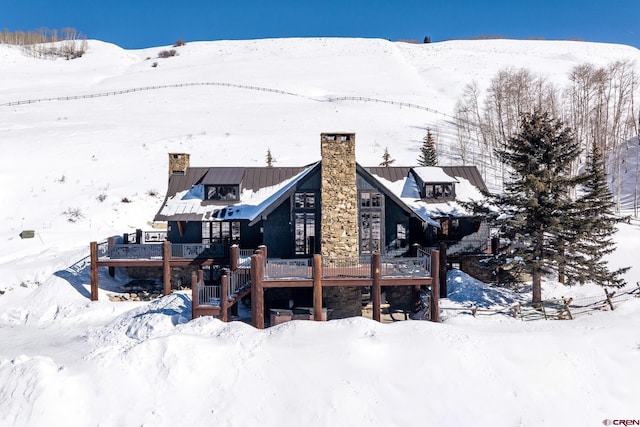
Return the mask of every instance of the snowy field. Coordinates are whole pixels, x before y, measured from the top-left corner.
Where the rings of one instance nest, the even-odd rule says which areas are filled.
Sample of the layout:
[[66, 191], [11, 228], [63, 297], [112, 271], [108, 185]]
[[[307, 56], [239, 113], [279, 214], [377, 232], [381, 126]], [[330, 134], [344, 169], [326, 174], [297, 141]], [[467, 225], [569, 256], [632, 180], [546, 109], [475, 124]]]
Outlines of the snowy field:
[[[422, 45], [359, 39], [286, 39], [274, 40], [199, 42], [176, 48], [178, 56], [160, 60], [156, 55], [170, 46], [130, 51], [92, 39], [84, 57], [70, 61], [28, 58], [17, 48], [0, 45], [0, 142], [4, 151], [0, 180], [0, 426], [254, 426], [356, 426], [360, 425], [507, 426], [598, 426], [605, 420], [640, 420], [640, 297], [617, 305], [615, 311], [597, 311], [569, 321], [523, 321], [503, 315], [475, 316], [445, 309], [443, 324], [414, 321], [380, 324], [361, 317], [322, 323], [294, 321], [261, 332], [241, 322], [224, 323], [208, 317], [190, 321], [190, 293], [177, 293], [150, 303], [112, 303], [106, 295], [128, 279], [100, 272], [100, 302], [89, 302], [89, 271], [84, 263], [90, 242], [149, 226], [167, 190], [167, 152], [190, 152], [192, 166], [223, 165], [263, 166], [268, 148], [280, 166], [303, 165], [319, 160], [320, 132], [355, 131], [358, 162], [365, 166], [379, 165], [386, 146], [398, 165], [414, 165], [427, 128], [437, 131], [442, 145], [453, 143], [450, 116], [464, 86], [475, 79], [482, 87], [505, 66], [528, 68], [561, 84], [572, 67], [587, 62], [602, 65], [618, 59], [635, 59], [640, 74], [640, 51], [629, 46], [576, 42], [486, 40], [445, 42]], [[443, 307], [498, 307], [531, 297], [486, 286], [464, 276], [449, 276], [450, 298]], [[625, 276], [632, 289], [639, 280], [640, 224], [621, 224], [612, 266], [633, 266]], [[605, 296], [602, 289], [592, 286], [566, 288], [550, 281], [543, 285], [543, 298]], [[22, 230], [35, 230], [34, 239], [20, 239]], [[387, 103], [352, 99], [379, 99]]]

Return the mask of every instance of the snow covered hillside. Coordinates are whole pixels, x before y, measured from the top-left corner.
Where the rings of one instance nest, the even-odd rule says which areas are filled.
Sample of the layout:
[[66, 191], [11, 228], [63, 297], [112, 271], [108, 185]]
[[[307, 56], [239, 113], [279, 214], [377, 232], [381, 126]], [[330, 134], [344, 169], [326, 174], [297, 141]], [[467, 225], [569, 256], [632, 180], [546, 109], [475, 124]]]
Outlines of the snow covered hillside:
[[[561, 84], [573, 66], [588, 62], [602, 66], [620, 58], [634, 60], [640, 74], [640, 51], [628, 46], [580, 42], [493, 40], [411, 44], [372, 39], [315, 39], [198, 42], [130, 51], [92, 39], [84, 56], [70, 61], [30, 58], [15, 47], [0, 44], [0, 141], [3, 151], [0, 187], [0, 425], [155, 425], [460, 425], [600, 425], [604, 419], [640, 419], [640, 398], [630, 385], [640, 381], [640, 298], [624, 303], [613, 312], [598, 313], [566, 322], [523, 322], [502, 316], [475, 318], [460, 313], [437, 325], [425, 322], [376, 323], [362, 318], [323, 323], [293, 322], [260, 332], [240, 322], [226, 324], [205, 317], [191, 322], [189, 295], [176, 294], [149, 304], [108, 302], [104, 288], [98, 303], [88, 302], [88, 270], [78, 263], [88, 255], [88, 242], [140, 228], [148, 229], [167, 188], [167, 152], [190, 152], [192, 166], [227, 165], [263, 166], [268, 148], [279, 166], [304, 165], [320, 159], [320, 132], [356, 132], [357, 161], [366, 166], [379, 165], [386, 147], [397, 165], [414, 165], [427, 128], [435, 130], [443, 147], [455, 138], [450, 116], [464, 86], [474, 80], [483, 88], [500, 69], [525, 67]], [[640, 269], [634, 265], [640, 245], [640, 226], [635, 222], [622, 225], [613, 265], [633, 265], [625, 277], [631, 285], [640, 280]], [[547, 282], [542, 296], [589, 295], [603, 291], [592, 288], [567, 289]], [[455, 303], [471, 302], [484, 292], [456, 293]], [[126, 279], [105, 276], [100, 283], [113, 288]], [[177, 56], [158, 58], [158, 52], [175, 48]], [[22, 230], [35, 230], [35, 238], [20, 239]]]

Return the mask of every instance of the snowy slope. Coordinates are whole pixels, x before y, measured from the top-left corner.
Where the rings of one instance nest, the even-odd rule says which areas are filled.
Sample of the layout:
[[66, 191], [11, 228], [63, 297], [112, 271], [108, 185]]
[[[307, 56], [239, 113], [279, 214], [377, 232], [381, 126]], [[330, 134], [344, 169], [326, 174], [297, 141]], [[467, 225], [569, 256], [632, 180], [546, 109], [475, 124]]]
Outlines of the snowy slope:
[[[0, 425], [302, 425], [583, 425], [600, 424], [604, 418], [639, 418], [640, 399], [627, 384], [640, 382], [640, 303], [631, 300], [613, 313], [600, 313], [570, 322], [525, 323], [500, 316], [486, 319], [453, 316], [440, 326], [417, 321], [383, 326], [361, 318], [324, 323], [296, 322], [261, 332], [241, 323], [223, 324], [210, 318], [189, 322], [190, 299], [181, 293], [147, 305], [108, 302], [104, 288], [97, 303], [88, 302], [88, 274], [81, 261], [88, 255], [88, 242], [140, 228], [147, 229], [167, 189], [167, 152], [189, 152], [194, 165], [264, 165], [268, 147], [280, 166], [308, 164], [318, 160], [320, 132], [356, 131], [357, 161], [366, 166], [379, 164], [386, 146], [398, 165], [414, 165], [426, 128], [437, 130], [446, 146], [453, 134], [449, 117], [464, 85], [476, 79], [482, 87], [503, 67], [527, 67], [561, 84], [572, 67], [585, 62], [605, 64], [618, 59], [633, 59], [640, 65], [640, 51], [632, 47], [597, 43], [505, 40], [457, 41], [419, 45], [371, 39], [282, 39], [272, 40], [198, 42], [175, 48], [179, 55], [161, 60], [157, 55], [171, 46], [130, 51], [92, 39], [84, 57], [70, 61], [29, 58], [15, 48], [0, 44], [0, 142], [4, 152], [0, 184]], [[640, 233], [638, 224], [622, 225], [615, 264], [634, 265]], [[547, 283], [545, 297], [601, 293], [599, 289], [568, 289]], [[126, 278], [109, 279], [103, 271], [102, 285], [114, 288]], [[635, 265], [626, 276], [630, 283], [640, 282], [640, 272]], [[456, 303], [473, 299], [480, 292], [456, 295]], [[35, 230], [35, 239], [20, 239], [22, 230]]]

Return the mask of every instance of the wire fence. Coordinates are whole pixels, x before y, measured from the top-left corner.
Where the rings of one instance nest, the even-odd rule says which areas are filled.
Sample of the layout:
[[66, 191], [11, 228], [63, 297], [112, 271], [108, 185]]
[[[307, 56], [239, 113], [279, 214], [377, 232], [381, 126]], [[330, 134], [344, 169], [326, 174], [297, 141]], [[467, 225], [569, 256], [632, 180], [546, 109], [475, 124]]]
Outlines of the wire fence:
[[508, 315], [525, 321], [538, 320], [572, 320], [576, 317], [596, 311], [613, 310], [620, 304], [634, 298], [640, 298], [640, 281], [635, 288], [628, 288], [612, 291], [604, 288], [604, 295], [587, 296], [577, 298], [567, 297], [545, 300], [535, 304], [531, 303], [518, 303], [507, 306], [494, 308], [483, 308], [473, 304], [463, 307], [440, 307], [445, 311], [463, 312], [474, 316], [487, 315]]
[[392, 105], [407, 108], [417, 109], [441, 115], [451, 119], [456, 119], [452, 116], [441, 112], [432, 108], [417, 104], [406, 102], [359, 96], [346, 96], [319, 98], [283, 90], [251, 85], [246, 85], [224, 82], [189, 82], [187, 83], [178, 83], [162, 85], [145, 86], [141, 87], [110, 91], [79, 95], [55, 97], [13, 101], [0, 104], [0, 107], [16, 106], [21, 105], [45, 102], [65, 101], [96, 98], [120, 95], [138, 92], [173, 88], [194, 87], [203, 86], [224, 87], [273, 93], [303, 98], [318, 102], [337, 102], [342, 101], [371, 102]]

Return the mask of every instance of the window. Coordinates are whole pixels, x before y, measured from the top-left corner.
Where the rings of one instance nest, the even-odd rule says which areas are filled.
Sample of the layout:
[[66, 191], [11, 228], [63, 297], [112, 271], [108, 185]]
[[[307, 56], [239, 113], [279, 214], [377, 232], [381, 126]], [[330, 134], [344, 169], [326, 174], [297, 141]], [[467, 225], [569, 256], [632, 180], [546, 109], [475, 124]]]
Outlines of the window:
[[309, 255], [313, 253], [315, 242], [315, 213], [295, 213], [294, 216], [295, 255]]
[[212, 244], [217, 243], [234, 244], [239, 243], [240, 239], [240, 222], [236, 221], [228, 222], [230, 221], [215, 221], [211, 222], [202, 222], [202, 244]]
[[377, 208], [381, 207], [382, 203], [381, 202], [382, 198], [380, 193], [374, 192], [360, 192], [360, 204], [361, 208]]
[[206, 185], [206, 200], [236, 201], [239, 200], [238, 193], [239, 195], [239, 187], [236, 185]]
[[430, 184], [428, 183], [424, 185], [424, 199], [452, 199], [454, 196], [454, 189], [453, 184], [449, 183], [443, 184]]
[[382, 242], [382, 206], [383, 202], [381, 193], [373, 191], [361, 191], [359, 196], [360, 204], [360, 254], [368, 254], [381, 251]]
[[296, 192], [292, 198], [293, 210], [294, 244], [294, 251], [295, 255], [312, 255], [315, 251], [316, 213], [317, 204], [316, 203], [316, 193], [312, 192]]
[[295, 193], [294, 198], [294, 207], [296, 210], [301, 209], [315, 209], [315, 193], [299, 192], [301, 193]]
[[396, 228], [396, 247], [397, 249], [406, 247], [407, 245], [407, 228], [405, 224], [403, 223], [397, 223]]
[[361, 242], [361, 254], [369, 254], [375, 252], [380, 251], [381, 233], [381, 212], [362, 212], [360, 216], [361, 218], [360, 228], [361, 234], [360, 238]]

